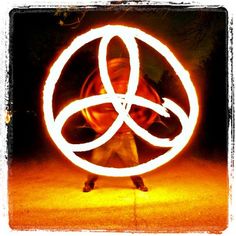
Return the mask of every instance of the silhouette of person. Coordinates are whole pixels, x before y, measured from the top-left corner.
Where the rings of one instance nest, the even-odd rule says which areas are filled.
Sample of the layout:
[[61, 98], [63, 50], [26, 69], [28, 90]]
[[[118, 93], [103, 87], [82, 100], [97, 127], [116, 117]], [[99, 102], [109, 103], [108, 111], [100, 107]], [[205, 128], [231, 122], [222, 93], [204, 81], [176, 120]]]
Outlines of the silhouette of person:
[[[111, 138], [108, 142], [101, 146], [93, 150], [91, 161], [93, 163], [98, 165], [105, 166], [109, 160], [113, 155], [117, 155], [122, 161], [124, 165], [124, 166], [129, 167], [134, 166], [139, 164], [139, 160], [138, 155], [136, 144], [134, 138], [134, 136], [131, 131], [126, 131], [128, 132], [119, 132]], [[88, 192], [92, 190], [94, 188], [95, 182], [98, 178], [98, 175], [97, 175], [90, 173], [88, 176], [84, 186], [83, 189], [84, 192]], [[144, 184], [143, 179], [139, 176], [131, 176], [131, 178], [136, 188], [142, 191], [148, 191], [148, 189]]]
[[[133, 132], [130, 129], [126, 124], [123, 124], [117, 132], [109, 141], [93, 150], [91, 160], [92, 163], [102, 166], [106, 166], [110, 158], [116, 155], [121, 159], [125, 167], [131, 167], [139, 164], [139, 159], [137, 149]], [[118, 115], [112, 104], [101, 104], [103, 105], [88, 108], [83, 110], [82, 113], [88, 123], [96, 132], [98, 136], [104, 133], [111, 125]], [[108, 62], [108, 71], [114, 91], [118, 94], [125, 94], [127, 90], [130, 69], [128, 60], [124, 58], [115, 58]], [[82, 87], [80, 94], [81, 98], [93, 95], [105, 94], [106, 91], [101, 81], [99, 70], [95, 69], [88, 77]], [[159, 115], [148, 109], [138, 106], [132, 105], [131, 109], [129, 113], [132, 119], [133, 119], [141, 126], [145, 128], [151, 125], [155, 119], [159, 118]], [[141, 96], [160, 104], [161, 100], [157, 93], [148, 82], [140, 75], [138, 88], [135, 94]], [[96, 180], [98, 179], [98, 175], [89, 173], [83, 188], [83, 192], [88, 192], [94, 189]], [[148, 191], [148, 188], [146, 187], [142, 178], [136, 175], [137, 176], [130, 176], [136, 188], [142, 191]]]

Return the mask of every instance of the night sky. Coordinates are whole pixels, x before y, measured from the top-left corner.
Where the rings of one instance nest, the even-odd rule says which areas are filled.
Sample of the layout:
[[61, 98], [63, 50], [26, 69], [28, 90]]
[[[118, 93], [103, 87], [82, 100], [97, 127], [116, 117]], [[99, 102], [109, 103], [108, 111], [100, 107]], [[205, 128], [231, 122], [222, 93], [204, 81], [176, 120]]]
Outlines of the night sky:
[[[10, 93], [8, 108], [12, 112], [13, 116], [9, 126], [8, 138], [9, 158], [20, 160], [25, 160], [35, 153], [43, 153], [56, 148], [50, 139], [45, 128], [42, 110], [42, 90], [51, 65], [64, 49], [76, 36], [96, 27], [108, 24], [123, 24], [139, 28], [156, 37], [170, 48], [189, 72], [199, 95], [200, 109], [200, 116], [195, 134], [187, 148], [186, 152], [199, 154], [203, 158], [226, 159], [227, 145], [227, 122], [228, 116], [227, 103], [227, 11], [222, 8], [214, 9], [166, 8], [151, 7], [118, 7], [82, 9], [13, 9], [10, 14]], [[85, 78], [97, 66], [97, 51], [99, 39], [85, 47], [75, 54], [63, 71], [61, 80], [56, 91], [54, 108], [56, 113], [65, 102], [78, 96], [82, 84]], [[138, 41], [140, 50], [140, 62], [144, 73], [157, 87], [159, 94], [175, 99], [188, 111], [188, 106], [185, 102], [184, 93], [171, 68], [157, 53], [153, 53], [149, 47]], [[109, 57], [127, 56], [121, 45], [111, 48]]]

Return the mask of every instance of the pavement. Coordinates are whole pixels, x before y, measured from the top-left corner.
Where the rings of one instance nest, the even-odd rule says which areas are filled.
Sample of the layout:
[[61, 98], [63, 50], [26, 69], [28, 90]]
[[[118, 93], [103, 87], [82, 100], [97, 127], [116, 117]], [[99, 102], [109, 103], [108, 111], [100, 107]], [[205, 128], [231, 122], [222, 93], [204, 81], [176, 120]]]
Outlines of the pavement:
[[82, 189], [87, 173], [59, 156], [51, 156], [42, 160], [36, 158], [30, 161], [20, 162], [14, 161], [10, 164], [8, 185], [9, 199], [9, 223], [11, 228], [15, 230], [35, 230], [39, 229], [54, 230], [90, 231], [129, 232], [150, 232], [154, 233], [161, 232], [204, 232], [219, 233], [227, 229], [228, 213], [228, 187], [227, 166], [225, 162], [208, 161], [201, 158], [190, 156], [181, 156], [170, 163], [154, 171], [143, 175], [145, 183], [149, 187], [149, 192], [142, 192], [134, 188], [130, 178], [99, 177], [94, 190], [85, 194]]

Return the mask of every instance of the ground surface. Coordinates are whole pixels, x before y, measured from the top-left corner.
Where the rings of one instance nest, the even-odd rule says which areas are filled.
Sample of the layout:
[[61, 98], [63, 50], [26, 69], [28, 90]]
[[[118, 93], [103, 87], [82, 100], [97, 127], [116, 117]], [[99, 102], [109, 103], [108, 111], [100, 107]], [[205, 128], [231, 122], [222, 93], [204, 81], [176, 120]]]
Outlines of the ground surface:
[[227, 228], [228, 200], [227, 171], [226, 163], [207, 161], [194, 157], [185, 156], [173, 161], [165, 166], [143, 176], [146, 184], [149, 188], [149, 192], [142, 192], [134, 188], [129, 178], [114, 178], [102, 177], [98, 180], [95, 190], [89, 193], [83, 193], [81, 190], [86, 177], [86, 172], [74, 166], [60, 157], [49, 158], [45, 161], [12, 162], [9, 169], [9, 212], [10, 226], [14, 229], [46, 229], [69, 230], [95, 230], [149, 232], [186, 232], [207, 231], [218, 233]]

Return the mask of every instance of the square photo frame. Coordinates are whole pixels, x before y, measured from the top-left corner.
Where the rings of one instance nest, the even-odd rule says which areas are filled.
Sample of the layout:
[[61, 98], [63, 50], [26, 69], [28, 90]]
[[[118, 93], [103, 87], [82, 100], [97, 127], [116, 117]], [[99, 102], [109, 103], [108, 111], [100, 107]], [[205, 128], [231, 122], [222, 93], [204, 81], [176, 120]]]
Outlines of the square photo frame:
[[[166, 3], [154, 1], [124, 2], [89, 2], [88, 3], [31, 5], [9, 4], [6, 11], [8, 15], [4, 28], [3, 70], [4, 78], [2, 85], [5, 91], [2, 101], [4, 125], [0, 128], [3, 142], [1, 166], [1, 177], [4, 182], [1, 195], [3, 232], [9, 234], [100, 234], [193, 234], [231, 234], [234, 228], [233, 206], [234, 202], [234, 121], [233, 38], [232, 15], [228, 5], [207, 5], [188, 3]], [[105, 64], [110, 82], [106, 78]], [[86, 143], [93, 143], [88, 148]]]

